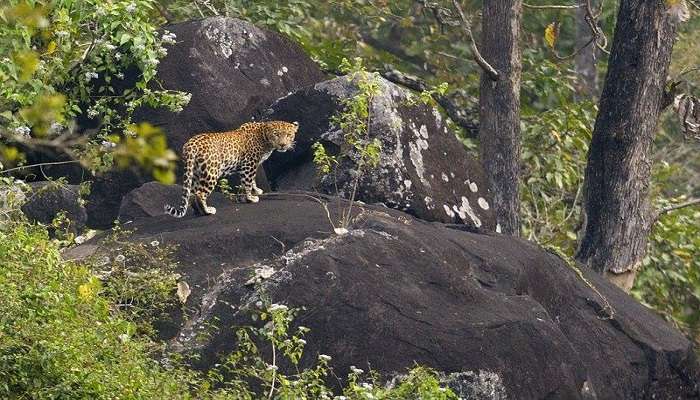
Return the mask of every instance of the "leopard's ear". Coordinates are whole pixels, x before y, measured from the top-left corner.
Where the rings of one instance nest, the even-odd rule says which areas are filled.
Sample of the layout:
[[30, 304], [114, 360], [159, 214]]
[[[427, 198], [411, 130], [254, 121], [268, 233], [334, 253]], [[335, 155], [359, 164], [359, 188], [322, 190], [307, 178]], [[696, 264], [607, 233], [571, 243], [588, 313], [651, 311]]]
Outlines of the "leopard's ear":
[[299, 126], [299, 122], [298, 121], [295, 121], [291, 123], [297, 127]]

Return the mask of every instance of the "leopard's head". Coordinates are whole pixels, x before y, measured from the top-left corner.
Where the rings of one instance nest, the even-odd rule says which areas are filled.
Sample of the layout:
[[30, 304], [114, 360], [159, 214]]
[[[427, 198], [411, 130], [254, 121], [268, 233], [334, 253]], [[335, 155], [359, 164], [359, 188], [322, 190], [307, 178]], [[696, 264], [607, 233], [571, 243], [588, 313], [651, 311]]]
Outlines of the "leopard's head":
[[283, 152], [293, 149], [295, 144], [294, 140], [299, 126], [298, 122], [293, 122], [293, 123], [282, 121], [269, 121], [270, 127], [268, 136], [271, 143], [275, 150]]

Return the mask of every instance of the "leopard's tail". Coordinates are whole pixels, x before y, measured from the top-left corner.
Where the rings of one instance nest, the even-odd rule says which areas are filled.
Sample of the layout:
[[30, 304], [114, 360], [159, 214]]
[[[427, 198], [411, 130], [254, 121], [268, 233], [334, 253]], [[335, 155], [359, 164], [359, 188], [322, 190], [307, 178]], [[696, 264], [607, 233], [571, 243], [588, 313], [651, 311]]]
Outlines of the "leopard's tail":
[[187, 157], [185, 154], [186, 163], [184, 176], [183, 189], [180, 206], [177, 208], [167, 204], [164, 207], [165, 213], [177, 218], [182, 218], [186, 213], [189, 205], [189, 201], [192, 194], [194, 169], [194, 157]]

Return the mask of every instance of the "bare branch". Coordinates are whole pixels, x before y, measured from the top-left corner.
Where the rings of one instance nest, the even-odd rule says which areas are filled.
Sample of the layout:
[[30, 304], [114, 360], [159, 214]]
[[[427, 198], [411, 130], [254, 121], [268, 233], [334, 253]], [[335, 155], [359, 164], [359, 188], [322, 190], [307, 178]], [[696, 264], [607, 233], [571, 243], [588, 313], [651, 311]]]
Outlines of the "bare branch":
[[656, 215], [654, 221], [656, 221], [663, 215], [670, 212], [680, 209], [693, 206], [700, 205], [700, 198], [694, 198], [682, 203], [676, 204], [662, 208], [656, 211]]
[[532, 5], [525, 3], [523, 3], [523, 7], [533, 9], [544, 9], [563, 10], [576, 9], [581, 7], [582, 6], [578, 4], [574, 5]]
[[19, 170], [45, 166], [54, 165], [58, 165], [76, 163], [80, 163], [80, 161], [76, 160], [67, 160], [69, 161], [51, 162], [40, 163], [34, 164], [21, 166], [0, 171], [0, 174], [6, 174], [15, 171]]
[[499, 79], [499, 74], [482, 56], [479, 51], [472, 33], [470, 21], [466, 17], [462, 9], [459, 4], [458, 0], [452, 0], [453, 5], [457, 11], [461, 21], [461, 25], [470, 42], [471, 49], [476, 62], [487, 74], [491, 80], [496, 81]]

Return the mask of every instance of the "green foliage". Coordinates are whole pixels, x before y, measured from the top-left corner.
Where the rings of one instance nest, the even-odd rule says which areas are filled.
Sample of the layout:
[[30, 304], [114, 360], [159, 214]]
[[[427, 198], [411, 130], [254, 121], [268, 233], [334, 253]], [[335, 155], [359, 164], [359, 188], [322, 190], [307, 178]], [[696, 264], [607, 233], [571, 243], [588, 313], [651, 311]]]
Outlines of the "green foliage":
[[329, 155], [326, 151], [325, 147], [319, 142], [317, 142], [312, 145], [313, 152], [313, 160], [319, 170], [320, 173], [326, 175], [330, 173], [338, 163], [337, 157], [333, 155]]
[[[573, 256], [577, 245], [577, 234], [580, 229], [583, 176], [596, 110], [595, 105], [587, 101], [578, 101], [574, 98], [576, 79], [573, 73], [531, 51], [525, 51], [522, 91], [523, 109], [523, 177], [521, 189], [522, 232], [528, 239], [561, 249], [569, 257]], [[697, 207], [672, 211], [665, 215], [654, 225], [646, 256], [640, 269], [632, 293], [637, 299], [659, 312], [697, 342], [700, 342], [700, 259], [696, 256], [700, 250]], [[686, 143], [680, 146], [676, 142], [681, 135], [676, 123], [666, 120], [656, 140], [656, 159], [663, 160], [655, 165], [651, 197], [655, 207], [660, 208], [685, 201], [678, 193], [691, 193], [696, 190], [697, 174], [693, 174], [693, 165], [698, 163], [696, 144]]]
[[104, 286], [86, 267], [63, 261], [55, 243], [51, 241], [43, 227], [20, 222], [0, 230], [0, 257], [3, 261], [0, 270], [0, 290], [3, 294], [3, 300], [0, 304], [0, 398], [9, 399], [30, 398], [34, 399], [79, 398], [101, 399], [122, 398], [190, 398], [188, 384], [193, 378], [192, 374], [181, 369], [167, 370], [150, 357], [159, 348], [152, 342], [136, 335], [136, 326], [112, 311], [109, 301], [103, 296]]
[[[114, 150], [139, 153], [135, 158], [155, 174], [156, 179], [169, 180], [173, 159], [164, 155], [163, 150], [150, 155], [151, 147], [141, 149], [123, 148], [103, 142], [108, 135], [128, 137], [133, 113], [141, 105], [159, 106], [178, 111], [189, 101], [189, 96], [179, 92], [149, 89], [149, 84], [153, 82], [159, 60], [168, 52], [163, 45], [175, 42], [171, 33], [159, 34], [153, 12], [156, 0], [137, 0], [106, 2], [91, 0], [68, 0], [46, 1], [10, 0], [0, 11], [0, 54], [7, 55], [0, 64], [0, 133], [6, 140], [0, 144], [3, 163], [7, 165], [21, 161], [19, 152], [8, 151], [14, 141], [30, 147], [43, 145], [76, 158], [94, 169], [109, 167], [111, 159], [103, 155]], [[82, 125], [94, 125], [97, 132], [84, 139], [77, 134], [72, 122], [80, 118]]]
[[576, 249], [578, 224], [581, 216], [581, 195], [586, 159], [596, 112], [596, 106], [591, 101], [574, 101], [575, 75], [548, 60], [538, 60], [533, 52], [525, 52], [522, 91], [524, 103], [522, 111], [523, 125], [523, 150], [522, 154], [524, 169], [521, 184], [521, 207], [523, 218], [523, 233], [528, 239], [561, 247], [571, 257]]
[[124, 137], [114, 136], [110, 136], [111, 142], [117, 144], [116, 148], [113, 154], [118, 166], [125, 168], [131, 165], [135, 162], [143, 166], [152, 171], [154, 178], [164, 183], [175, 183], [175, 161], [177, 157], [173, 151], [168, 148], [166, 139], [161, 130], [147, 123], [141, 123], [137, 125], [130, 125], [129, 129]]
[[134, 233], [116, 225], [100, 243], [98, 250], [88, 264], [95, 275], [101, 282], [100, 293], [112, 305], [113, 309], [118, 310], [121, 317], [132, 322], [144, 332], [152, 333], [151, 323], [155, 321], [165, 309], [176, 304], [175, 292], [180, 275], [176, 273], [177, 263], [173, 261], [173, 247], [161, 244], [157, 239], [147, 243], [130, 241], [126, 238]]
[[360, 58], [356, 58], [352, 63], [345, 58], [341, 64], [341, 70], [357, 87], [357, 92], [351, 97], [342, 100], [342, 110], [331, 118], [331, 123], [340, 128], [343, 134], [343, 142], [339, 155], [329, 155], [322, 143], [318, 142], [313, 145], [314, 155], [314, 161], [320, 174], [325, 176], [331, 174], [335, 180], [336, 169], [344, 157], [352, 160], [355, 170], [350, 183], [352, 190], [350, 194], [350, 204], [341, 217], [340, 229], [346, 229], [349, 225], [352, 208], [359, 182], [368, 168], [377, 166], [380, 160], [381, 150], [381, 143], [378, 138], [371, 138], [370, 132], [371, 120], [371, 105], [374, 97], [380, 89], [375, 73], [368, 73], [365, 69]]
[[[651, 234], [648, 253], [643, 262], [632, 291], [633, 295], [644, 304], [658, 311], [694, 340], [700, 346], [700, 259], [698, 255], [700, 251], [700, 211], [696, 208], [683, 208], [662, 216], [655, 225]], [[667, 206], [673, 203], [684, 202], [682, 198], [675, 201], [661, 200], [657, 206]]]
[[[380, 383], [378, 374], [372, 372], [366, 373], [358, 368], [352, 366], [342, 396], [333, 396], [333, 391], [326, 383], [332, 371], [329, 366], [330, 356], [322, 354], [317, 356], [315, 365], [301, 369], [300, 362], [306, 342], [303, 337], [310, 329], [300, 326], [292, 333], [291, 328], [294, 318], [298, 311], [281, 304], [260, 304], [261, 309], [252, 315], [264, 325], [260, 327], [245, 327], [237, 329], [237, 348], [220, 367], [210, 372], [209, 377], [230, 392], [237, 393], [237, 399], [253, 399], [260, 398], [262, 394], [274, 399], [307, 399], [311, 400], [320, 399], [370, 400], [377, 399], [396, 400], [423, 399], [446, 400], [457, 399], [456, 395], [441, 383], [436, 372], [424, 367], [416, 367], [405, 376], [400, 377], [394, 385], [384, 385]], [[279, 368], [283, 364], [290, 365], [295, 373], [286, 374]], [[270, 348], [268, 358], [263, 353], [262, 347], [257, 343], [263, 343]]]

